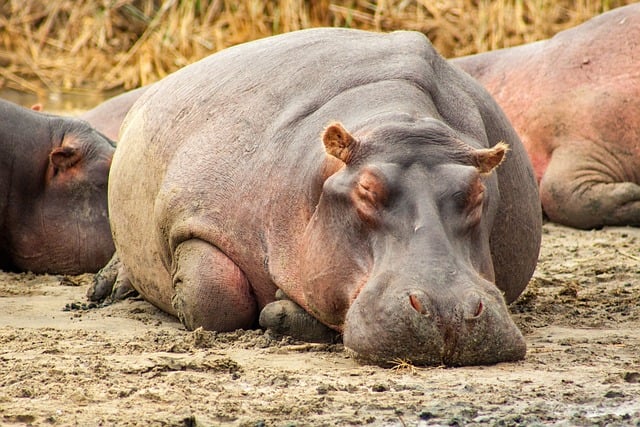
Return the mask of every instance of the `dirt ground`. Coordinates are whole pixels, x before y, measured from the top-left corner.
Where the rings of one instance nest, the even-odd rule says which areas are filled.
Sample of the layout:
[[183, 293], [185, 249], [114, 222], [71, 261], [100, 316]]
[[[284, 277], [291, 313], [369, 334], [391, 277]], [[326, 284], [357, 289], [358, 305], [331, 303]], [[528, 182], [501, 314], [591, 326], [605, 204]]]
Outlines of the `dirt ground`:
[[525, 294], [510, 309], [527, 339], [528, 351], [525, 361], [488, 366], [459, 368], [395, 366], [394, 370], [362, 365], [350, 358], [341, 345], [314, 345], [273, 338], [259, 330], [220, 334], [202, 331], [188, 332], [176, 321], [142, 300], [131, 300], [101, 308], [82, 307], [90, 275], [71, 278], [0, 273], [0, 425], [159, 426], [212, 426], [369, 425], [376, 426], [575, 425], [640, 426], [640, 228], [609, 228], [597, 231], [579, 231], [546, 223], [539, 266]]

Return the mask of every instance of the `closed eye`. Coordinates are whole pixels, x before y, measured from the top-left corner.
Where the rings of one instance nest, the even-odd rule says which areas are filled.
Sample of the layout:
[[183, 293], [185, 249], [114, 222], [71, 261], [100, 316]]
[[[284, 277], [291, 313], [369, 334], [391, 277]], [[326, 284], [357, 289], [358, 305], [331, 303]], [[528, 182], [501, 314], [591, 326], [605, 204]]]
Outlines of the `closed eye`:
[[460, 208], [464, 208], [467, 203], [468, 196], [466, 191], [457, 191], [452, 194], [452, 198], [456, 206]]
[[445, 215], [450, 215], [459, 216], [463, 230], [469, 230], [481, 222], [485, 195], [485, 187], [479, 174], [475, 170], [468, 174], [458, 174], [456, 178], [448, 180], [451, 186], [448, 192], [444, 194], [440, 200], [446, 204], [441, 206]]

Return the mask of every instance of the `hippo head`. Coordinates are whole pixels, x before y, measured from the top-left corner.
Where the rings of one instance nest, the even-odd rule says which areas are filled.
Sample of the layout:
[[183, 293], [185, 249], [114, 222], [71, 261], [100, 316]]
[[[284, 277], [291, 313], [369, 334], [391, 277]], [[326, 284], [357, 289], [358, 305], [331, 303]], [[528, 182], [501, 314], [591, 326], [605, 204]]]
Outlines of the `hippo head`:
[[49, 120], [45, 135], [37, 136], [51, 142], [30, 159], [22, 162], [37, 166], [15, 170], [15, 184], [11, 189], [9, 213], [9, 230], [11, 267], [18, 270], [45, 273], [75, 274], [96, 271], [108, 261], [114, 251], [108, 219], [107, 202], [107, 186], [109, 169], [115, 148], [114, 143], [92, 128], [84, 121], [65, 117], [47, 116]]
[[328, 164], [338, 165], [324, 182], [318, 205], [305, 234], [305, 248], [302, 265], [305, 297], [310, 312], [325, 324], [343, 333], [344, 344], [361, 358], [381, 365], [400, 360], [418, 364], [470, 365], [522, 359], [525, 353], [525, 344], [522, 336], [510, 317], [502, 294], [495, 284], [489, 239], [499, 200], [496, 170], [509, 148], [501, 142], [489, 149], [471, 148], [469, 137], [457, 133], [441, 121], [429, 118], [380, 124], [351, 134], [339, 123], [331, 124], [322, 135]]

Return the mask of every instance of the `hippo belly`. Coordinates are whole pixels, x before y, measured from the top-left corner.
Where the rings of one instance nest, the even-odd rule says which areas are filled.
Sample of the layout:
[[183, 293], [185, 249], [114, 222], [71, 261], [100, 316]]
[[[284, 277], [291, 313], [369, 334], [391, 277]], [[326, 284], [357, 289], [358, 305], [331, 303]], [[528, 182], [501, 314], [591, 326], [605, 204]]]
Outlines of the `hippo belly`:
[[147, 300], [177, 317], [190, 329], [201, 327], [221, 331], [255, 327], [261, 308], [272, 302], [278, 289], [319, 321], [344, 335], [345, 345], [364, 358], [381, 364], [398, 357], [418, 363], [476, 364], [523, 358], [525, 345], [505, 306], [523, 291], [535, 267], [540, 241], [541, 216], [534, 176], [521, 143], [497, 105], [477, 83], [441, 58], [423, 35], [411, 32], [381, 34], [342, 29], [314, 29], [268, 38], [227, 49], [180, 70], [149, 88], [126, 116], [110, 174], [109, 211], [117, 253], [130, 282]]

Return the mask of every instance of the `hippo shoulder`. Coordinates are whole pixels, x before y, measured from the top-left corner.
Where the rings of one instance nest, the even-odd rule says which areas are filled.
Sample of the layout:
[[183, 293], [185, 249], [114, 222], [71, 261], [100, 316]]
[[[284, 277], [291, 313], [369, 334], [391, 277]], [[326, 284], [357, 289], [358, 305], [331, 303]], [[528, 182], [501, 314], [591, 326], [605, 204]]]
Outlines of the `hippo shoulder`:
[[393, 39], [395, 43], [401, 46], [405, 46], [411, 49], [420, 56], [426, 59], [435, 59], [440, 60], [441, 56], [433, 46], [428, 38], [422, 32], [403, 30], [391, 32], [388, 36]]

